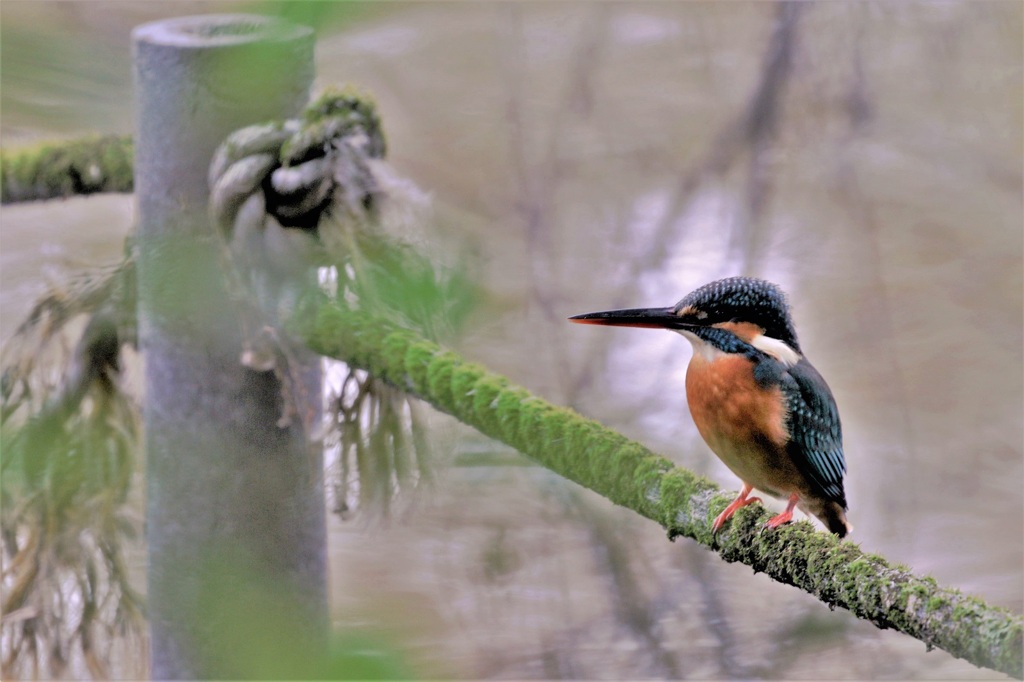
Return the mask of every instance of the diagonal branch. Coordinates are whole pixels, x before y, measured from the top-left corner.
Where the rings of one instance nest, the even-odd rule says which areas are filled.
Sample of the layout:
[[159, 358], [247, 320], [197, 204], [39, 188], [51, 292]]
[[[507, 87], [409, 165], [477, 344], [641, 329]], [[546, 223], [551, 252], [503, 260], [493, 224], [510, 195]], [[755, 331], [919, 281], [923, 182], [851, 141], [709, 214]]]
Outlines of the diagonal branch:
[[793, 585], [815, 596], [831, 607], [842, 607], [884, 629], [891, 627], [979, 666], [994, 669], [1019, 678], [1024, 674], [1024, 618], [937, 584], [933, 578], [917, 576], [908, 569], [861, 550], [857, 545], [816, 530], [806, 521], [762, 534], [760, 530], [769, 513], [757, 504], [743, 509], [717, 538], [711, 534], [711, 521], [732, 498], [710, 481], [684, 469], [619, 434], [570, 410], [552, 405], [501, 376], [405, 329], [327, 302], [293, 320], [294, 329], [317, 352], [367, 370], [386, 381], [421, 398], [493, 438], [518, 449], [543, 466], [664, 526], [671, 539], [682, 535], [698, 541], [730, 562], [742, 562], [782, 583]]

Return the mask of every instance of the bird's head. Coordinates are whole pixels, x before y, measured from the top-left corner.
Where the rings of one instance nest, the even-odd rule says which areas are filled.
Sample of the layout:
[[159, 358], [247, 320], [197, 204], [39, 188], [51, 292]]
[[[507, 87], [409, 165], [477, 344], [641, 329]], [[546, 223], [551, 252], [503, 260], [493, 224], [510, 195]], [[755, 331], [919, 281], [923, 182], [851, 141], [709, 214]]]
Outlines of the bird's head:
[[616, 310], [580, 315], [568, 318], [575, 323], [669, 329], [701, 337], [700, 329], [727, 329], [748, 344], [756, 339], [765, 342], [780, 342], [797, 354], [801, 352], [785, 295], [777, 285], [761, 279], [742, 277], [732, 277], [711, 282], [691, 292], [672, 307]]

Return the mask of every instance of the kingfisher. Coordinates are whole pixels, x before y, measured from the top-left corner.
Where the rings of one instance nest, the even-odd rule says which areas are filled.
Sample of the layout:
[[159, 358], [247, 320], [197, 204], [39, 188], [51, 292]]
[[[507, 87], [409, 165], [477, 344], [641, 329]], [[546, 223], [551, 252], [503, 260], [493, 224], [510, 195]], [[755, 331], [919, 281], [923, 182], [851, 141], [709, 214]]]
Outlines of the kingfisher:
[[743, 483], [737, 498], [715, 519], [712, 529], [715, 534], [738, 509], [761, 500], [750, 495], [754, 489], [787, 501], [786, 510], [767, 521], [766, 528], [776, 528], [791, 521], [795, 507], [815, 517], [841, 538], [853, 529], [846, 518], [847, 504], [844, 488], [845, 461], [840, 419], [834, 398], [824, 379], [803, 355], [785, 294], [776, 284], [757, 278], [731, 277], [703, 285], [670, 307], [628, 309], [589, 313], [568, 318], [574, 323], [665, 329], [678, 332], [691, 341], [693, 352], [685, 380], [687, 402], [696, 427], [708, 446]]

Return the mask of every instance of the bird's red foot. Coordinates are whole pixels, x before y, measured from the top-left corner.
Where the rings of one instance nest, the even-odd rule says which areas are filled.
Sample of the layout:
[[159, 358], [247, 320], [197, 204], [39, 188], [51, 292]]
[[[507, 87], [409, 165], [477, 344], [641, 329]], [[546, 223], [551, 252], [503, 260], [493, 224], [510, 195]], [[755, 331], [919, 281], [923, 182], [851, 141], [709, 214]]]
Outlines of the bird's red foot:
[[745, 482], [740, 492], [735, 500], [726, 507], [718, 516], [713, 523], [712, 530], [714, 535], [728, 519], [739, 509], [752, 503], [762, 501], [757, 497], [748, 497], [753, 488]]
[[765, 525], [766, 528], [773, 529], [792, 521], [792, 512], [786, 511], [771, 518]]
[[765, 525], [765, 529], [774, 529], [792, 521], [793, 515], [793, 510], [799, 501], [798, 495], [794, 493], [789, 498], [786, 510], [770, 519]]

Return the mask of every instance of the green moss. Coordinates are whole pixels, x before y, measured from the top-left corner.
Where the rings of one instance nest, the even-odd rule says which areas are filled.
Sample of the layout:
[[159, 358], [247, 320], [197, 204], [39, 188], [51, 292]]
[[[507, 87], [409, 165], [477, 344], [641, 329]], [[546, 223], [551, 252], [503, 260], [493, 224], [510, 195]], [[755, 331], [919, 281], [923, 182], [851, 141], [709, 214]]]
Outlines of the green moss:
[[465, 382], [471, 387], [466, 390], [467, 396], [472, 390], [472, 410], [478, 421], [479, 427], [484, 433], [495, 436], [501, 433], [498, 405], [498, 396], [508, 385], [507, 379], [485, 372], [481, 366], [466, 367], [471, 371], [457, 373], [453, 378], [453, 391], [459, 394], [462, 389], [462, 373], [466, 375]]
[[458, 405], [461, 414], [471, 415], [476, 391], [476, 385], [485, 373], [477, 366], [459, 361], [453, 361], [450, 381], [453, 404]]
[[905, 583], [899, 588], [898, 605], [902, 610], [915, 611], [919, 608], [921, 603], [929, 597], [931, 590], [919, 580], [913, 580]]
[[[533, 443], [544, 422], [555, 408], [543, 401], [535, 399], [520, 400], [520, 409], [516, 411], [502, 408], [503, 419], [515, 419], [515, 423], [509, 425], [510, 433], [514, 446], [524, 451]], [[508, 396], [506, 400], [512, 400]]]
[[596, 442], [600, 440], [600, 432], [594, 423], [589, 420], [581, 418], [577, 418], [569, 421], [565, 424], [564, 437], [567, 443], [567, 447], [574, 452], [591, 452], [595, 446]]
[[451, 382], [454, 363], [458, 360], [457, 356], [449, 351], [443, 351], [433, 357], [427, 371], [427, 379], [429, 390], [428, 395], [431, 401], [440, 409], [449, 413], [454, 413], [453, 395]]
[[[354, 86], [347, 86], [343, 88], [329, 87], [305, 109], [303, 115], [304, 133], [312, 139], [326, 136], [328, 138], [339, 135], [350, 135], [358, 130], [364, 132], [369, 139], [368, 153], [375, 158], [384, 158], [386, 151], [386, 143], [376, 103], [370, 94]], [[298, 153], [298, 147], [309, 147], [310, 142], [289, 142], [282, 151], [282, 158], [288, 158]]]
[[411, 344], [407, 348], [404, 359], [403, 367], [408, 377], [411, 390], [420, 395], [424, 395], [429, 389], [429, 365], [440, 350], [436, 344], [422, 340]]
[[642, 503], [642, 489], [638, 490], [635, 481], [635, 474], [638, 469], [650, 455], [649, 451], [638, 443], [625, 440], [612, 452], [612, 461], [607, 469], [593, 471], [592, 475], [596, 478], [606, 478], [608, 486], [608, 497], [617, 503], [635, 508]]
[[578, 481], [582, 478], [589, 478], [589, 474], [581, 474], [580, 470], [584, 468], [580, 463], [586, 463], [593, 454], [587, 438], [578, 438], [583, 421], [578, 418], [567, 419], [562, 409], [555, 409], [545, 414], [534, 437], [540, 441], [550, 456], [556, 459], [560, 471]]
[[[969, 618], [978, 618], [991, 608], [978, 598], [957, 594], [956, 602], [953, 609], [952, 616], [953, 620], [959, 622]], [[1017, 623], [1015, 628], [1008, 622], [1010, 632], [1016, 630], [1019, 634], [1024, 628], [1024, 623]]]
[[[346, 346], [346, 352], [352, 353], [360, 364], [371, 370], [379, 370], [381, 366], [379, 351], [382, 345], [382, 340], [387, 330], [374, 322], [362, 313], [357, 313], [355, 319], [366, 320], [361, 324], [354, 326], [347, 334], [344, 339]], [[340, 323], [344, 325], [346, 321], [345, 313], [339, 309]]]
[[659, 488], [660, 497], [659, 502], [659, 521], [664, 527], [669, 528], [676, 526], [681, 518], [688, 519], [688, 506], [691, 499], [701, 488], [699, 480], [689, 472], [678, 468], [673, 468], [667, 472], [660, 475]]
[[130, 137], [106, 136], [95, 136], [67, 142], [40, 144], [12, 151], [4, 150], [0, 153], [0, 200], [4, 203], [49, 199], [102, 192], [131, 192], [133, 188], [133, 145]]
[[496, 400], [496, 414], [498, 421], [497, 425], [502, 435], [503, 439], [518, 448], [527, 441], [523, 440], [520, 426], [525, 416], [531, 414], [530, 402], [538, 402], [522, 387], [514, 386], [507, 388], [499, 393]]
[[373, 119], [379, 120], [376, 103], [371, 93], [355, 86], [350, 85], [342, 87], [328, 86], [306, 108], [303, 113], [303, 120], [309, 123], [314, 123], [328, 118], [354, 116], [369, 120]]
[[306, 342], [313, 350], [324, 355], [335, 357], [345, 357], [346, 350], [349, 345], [346, 341], [350, 335], [350, 328], [343, 321], [336, 308], [329, 305], [323, 305], [317, 312], [313, 328], [307, 332]]
[[933, 612], [950, 606], [949, 598], [941, 594], [933, 594], [928, 599], [926, 607], [926, 612]]
[[854, 576], [871, 576], [874, 572], [874, 566], [866, 558], [862, 556], [847, 564], [847, 571]]
[[408, 338], [402, 333], [392, 333], [386, 335], [382, 340], [380, 348], [380, 358], [379, 367], [374, 367], [381, 378], [395, 385], [411, 388], [404, 380], [405, 368], [405, 357], [408, 347]]

